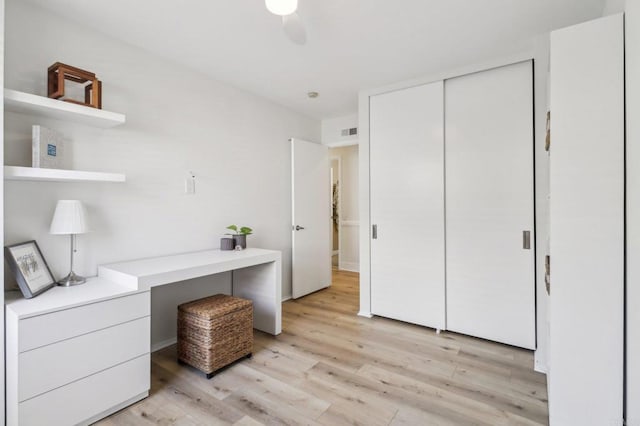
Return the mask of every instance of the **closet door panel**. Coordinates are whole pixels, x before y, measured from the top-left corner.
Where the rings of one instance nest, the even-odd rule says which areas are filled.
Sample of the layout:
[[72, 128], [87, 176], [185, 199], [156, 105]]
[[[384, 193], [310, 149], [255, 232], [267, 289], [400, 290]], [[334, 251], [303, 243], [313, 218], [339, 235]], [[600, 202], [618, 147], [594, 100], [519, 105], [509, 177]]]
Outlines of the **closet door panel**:
[[624, 288], [624, 34], [622, 15], [614, 15], [554, 32], [551, 36], [551, 123], [550, 186], [551, 192], [550, 215], [551, 290], [550, 301], [550, 425], [621, 425], [623, 408]]
[[[534, 196], [533, 143], [533, 81], [531, 60], [452, 79], [445, 81], [446, 219], [447, 329], [466, 334], [530, 349], [535, 348]], [[529, 249], [524, 247], [525, 237], [529, 242]]]
[[371, 305], [373, 314], [440, 329], [445, 327], [444, 278], [444, 233], [443, 82], [438, 82], [370, 97], [370, 110], [371, 223], [377, 225], [377, 238], [371, 241]]

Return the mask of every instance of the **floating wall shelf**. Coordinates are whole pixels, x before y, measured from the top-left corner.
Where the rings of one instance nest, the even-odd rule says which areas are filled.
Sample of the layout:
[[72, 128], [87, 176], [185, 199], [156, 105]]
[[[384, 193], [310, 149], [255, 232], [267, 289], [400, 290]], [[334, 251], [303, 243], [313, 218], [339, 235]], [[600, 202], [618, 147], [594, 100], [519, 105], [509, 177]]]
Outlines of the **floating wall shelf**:
[[67, 170], [9, 166], [4, 166], [4, 180], [30, 181], [67, 182], [103, 182], [122, 183], [126, 181], [126, 176], [123, 174], [114, 173], [92, 172], [72, 170]]
[[4, 101], [5, 109], [9, 111], [40, 116], [43, 117], [73, 122], [101, 128], [109, 128], [124, 124], [126, 121], [126, 116], [122, 114], [98, 109], [84, 106], [18, 91], [8, 89], [4, 89]]

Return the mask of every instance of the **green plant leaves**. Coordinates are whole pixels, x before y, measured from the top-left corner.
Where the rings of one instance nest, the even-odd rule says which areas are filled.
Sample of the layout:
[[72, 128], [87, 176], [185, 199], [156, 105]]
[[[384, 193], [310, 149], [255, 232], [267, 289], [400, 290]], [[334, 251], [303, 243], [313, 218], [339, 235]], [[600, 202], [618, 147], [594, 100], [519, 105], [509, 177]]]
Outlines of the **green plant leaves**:
[[228, 229], [234, 231], [236, 235], [241, 235], [239, 234], [248, 235], [252, 234], [252, 228], [246, 227], [241, 227], [240, 229], [235, 225], [230, 225], [225, 229]]

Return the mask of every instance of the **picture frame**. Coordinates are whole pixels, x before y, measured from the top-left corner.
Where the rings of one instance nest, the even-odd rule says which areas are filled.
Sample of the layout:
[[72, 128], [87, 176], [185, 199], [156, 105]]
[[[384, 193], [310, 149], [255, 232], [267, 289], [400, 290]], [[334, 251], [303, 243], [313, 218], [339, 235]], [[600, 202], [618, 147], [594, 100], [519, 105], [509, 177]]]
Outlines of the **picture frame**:
[[35, 240], [24, 242], [4, 247], [5, 258], [9, 267], [15, 278], [17, 283], [25, 298], [32, 298], [42, 293], [55, 286], [56, 282], [50, 269]]

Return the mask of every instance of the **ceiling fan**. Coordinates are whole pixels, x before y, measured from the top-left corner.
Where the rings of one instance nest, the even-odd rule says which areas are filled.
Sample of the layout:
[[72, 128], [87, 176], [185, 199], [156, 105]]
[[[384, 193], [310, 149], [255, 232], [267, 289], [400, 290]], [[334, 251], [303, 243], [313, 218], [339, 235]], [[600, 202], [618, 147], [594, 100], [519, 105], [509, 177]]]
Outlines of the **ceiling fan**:
[[296, 12], [298, 4], [298, 0], [265, 0], [265, 3], [267, 10], [274, 14], [282, 17], [282, 24], [285, 35], [293, 42], [297, 44], [304, 45], [306, 42], [306, 30], [300, 17]]

